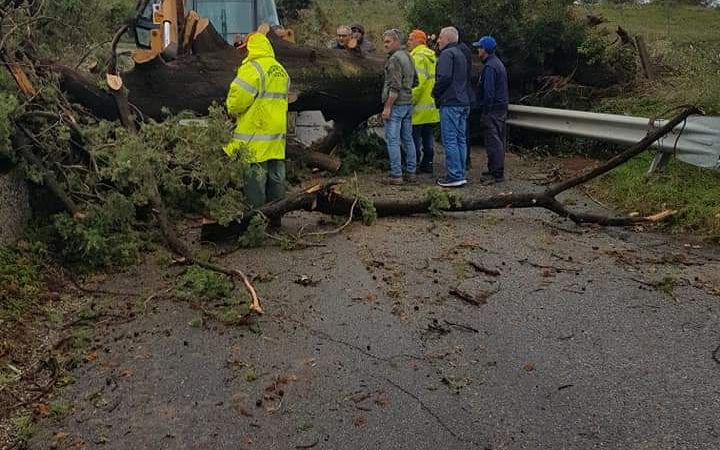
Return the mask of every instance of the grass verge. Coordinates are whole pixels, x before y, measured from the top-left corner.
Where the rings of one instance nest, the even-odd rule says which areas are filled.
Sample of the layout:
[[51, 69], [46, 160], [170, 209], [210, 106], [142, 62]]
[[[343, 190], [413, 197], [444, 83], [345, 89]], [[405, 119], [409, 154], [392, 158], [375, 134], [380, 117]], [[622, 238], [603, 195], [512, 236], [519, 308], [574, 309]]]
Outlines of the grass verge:
[[[609, 21], [603, 25], [611, 32], [620, 25], [631, 34], [644, 36], [659, 74], [655, 81], [642, 80], [632, 89], [620, 96], [604, 99], [595, 106], [596, 111], [650, 117], [683, 104], [699, 105], [710, 115], [720, 114], [720, 35], [717, 31], [717, 25], [720, 21], [720, 10], [678, 5], [651, 4], [647, 5], [594, 6], [592, 11], [603, 16]], [[627, 211], [636, 211], [642, 214], [656, 212], [666, 206], [682, 212], [670, 222], [670, 230], [678, 232], [691, 232], [718, 237], [720, 233], [720, 174], [674, 160], [658, 177], [647, 180], [645, 176], [651, 158], [650, 154], [646, 154], [617, 169], [594, 184], [593, 189], [600, 199]]]

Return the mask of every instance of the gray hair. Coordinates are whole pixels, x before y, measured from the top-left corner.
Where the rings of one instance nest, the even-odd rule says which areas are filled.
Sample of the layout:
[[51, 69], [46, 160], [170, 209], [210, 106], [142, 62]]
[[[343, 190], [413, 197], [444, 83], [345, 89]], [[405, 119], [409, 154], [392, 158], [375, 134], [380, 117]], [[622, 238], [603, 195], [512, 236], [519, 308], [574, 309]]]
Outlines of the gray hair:
[[451, 27], [446, 27], [441, 30], [440, 35], [446, 35], [449, 39], [449, 43], [457, 43], [459, 40], [459, 34], [458, 30], [454, 27], [450, 26]]
[[402, 35], [400, 30], [396, 28], [392, 28], [394, 29], [389, 29], [384, 32], [383, 35], [383, 39], [386, 37], [390, 37], [402, 43]]
[[352, 32], [350, 27], [346, 25], [341, 25], [337, 27], [337, 31], [338, 33], [341, 31], [347, 31], [348, 34], [351, 34]]

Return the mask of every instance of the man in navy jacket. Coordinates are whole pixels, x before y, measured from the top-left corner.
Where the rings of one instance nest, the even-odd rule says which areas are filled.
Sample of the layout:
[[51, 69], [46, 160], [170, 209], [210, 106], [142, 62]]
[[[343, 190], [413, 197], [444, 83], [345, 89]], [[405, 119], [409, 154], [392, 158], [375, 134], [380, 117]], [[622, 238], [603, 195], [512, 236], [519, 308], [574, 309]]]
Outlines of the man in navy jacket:
[[500, 183], [504, 181], [504, 167], [506, 136], [506, 124], [509, 100], [508, 80], [506, 69], [502, 61], [495, 55], [496, 47], [496, 40], [490, 36], [485, 36], [472, 45], [477, 48], [484, 65], [478, 86], [477, 101], [481, 109], [481, 119], [484, 129], [484, 135], [488, 161], [488, 171], [483, 173], [483, 179], [486, 184]]
[[445, 187], [461, 187], [467, 183], [465, 172], [466, 172], [467, 147], [466, 134], [467, 120], [471, 103], [469, 71], [467, 60], [460, 48], [458, 30], [452, 26], [442, 29], [438, 41], [441, 52], [438, 60], [436, 74], [436, 81], [433, 91], [433, 97], [440, 111], [441, 129], [441, 139], [445, 152], [446, 176], [438, 180], [438, 185]]

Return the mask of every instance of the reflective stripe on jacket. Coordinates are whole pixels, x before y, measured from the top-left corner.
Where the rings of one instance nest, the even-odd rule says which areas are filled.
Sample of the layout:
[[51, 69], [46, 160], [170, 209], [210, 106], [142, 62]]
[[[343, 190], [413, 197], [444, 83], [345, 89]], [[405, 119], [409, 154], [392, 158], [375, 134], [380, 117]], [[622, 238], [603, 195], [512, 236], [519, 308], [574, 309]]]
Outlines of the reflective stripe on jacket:
[[421, 44], [414, 48], [411, 52], [414, 61], [418, 82], [418, 86], [412, 89], [413, 107], [412, 121], [413, 125], [417, 125], [437, 123], [440, 121], [439, 110], [435, 107], [435, 102], [432, 96], [432, 91], [435, 84], [436, 60], [436, 56], [434, 52], [425, 45]]
[[227, 154], [231, 156], [240, 149], [247, 151], [247, 160], [252, 163], [260, 163], [270, 160], [285, 160], [285, 147], [287, 128], [288, 94], [290, 80], [286, 70], [275, 58], [275, 54], [267, 37], [261, 34], [253, 34], [247, 44], [248, 55], [238, 68], [236, 77], [231, 83], [226, 101], [227, 109], [230, 115], [237, 116], [237, 122], [232, 141], [224, 149]]

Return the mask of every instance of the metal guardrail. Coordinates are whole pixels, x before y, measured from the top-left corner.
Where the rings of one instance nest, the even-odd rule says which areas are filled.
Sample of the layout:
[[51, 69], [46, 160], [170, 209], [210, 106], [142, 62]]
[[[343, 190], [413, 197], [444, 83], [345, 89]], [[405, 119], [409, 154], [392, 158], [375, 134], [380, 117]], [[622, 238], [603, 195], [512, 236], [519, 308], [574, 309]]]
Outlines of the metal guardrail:
[[[579, 111], [515, 105], [509, 105], [508, 125], [517, 127], [625, 144], [634, 144], [646, 136], [650, 127], [650, 119], [637, 117]], [[720, 170], [720, 117], [690, 116], [684, 126], [682, 124], [654, 144], [658, 151], [650, 167], [650, 173], [667, 162], [671, 155], [675, 155], [679, 160], [699, 167]], [[659, 119], [651, 125], [659, 128], [667, 121]]]

